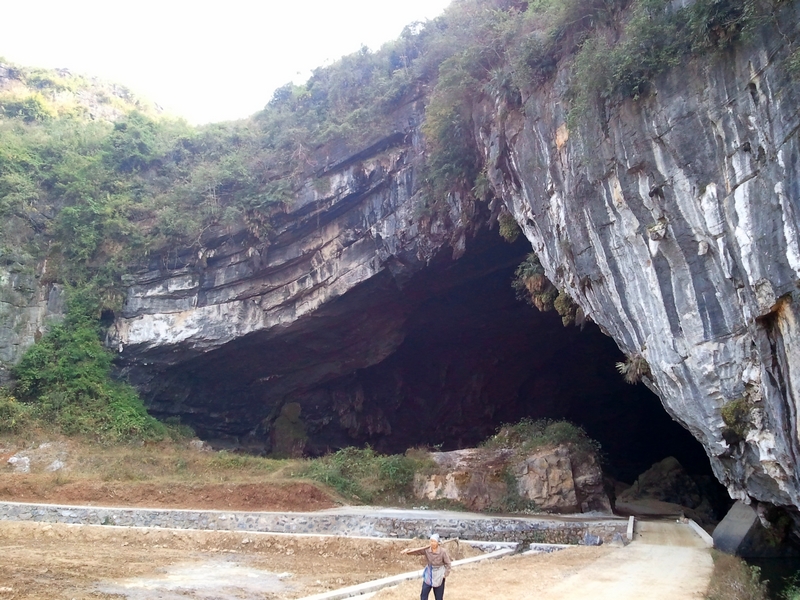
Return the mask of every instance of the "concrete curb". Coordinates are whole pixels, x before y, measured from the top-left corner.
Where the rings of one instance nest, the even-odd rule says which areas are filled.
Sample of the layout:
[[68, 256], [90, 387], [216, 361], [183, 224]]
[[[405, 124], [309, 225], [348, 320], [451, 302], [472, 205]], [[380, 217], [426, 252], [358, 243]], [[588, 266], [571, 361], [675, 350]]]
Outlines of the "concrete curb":
[[[381, 589], [395, 585], [405, 581], [422, 577], [422, 570], [416, 570], [416, 571], [404, 573], [332, 591], [305, 597], [297, 600], [339, 600], [347, 598], [364, 597]], [[490, 559], [500, 558], [514, 552], [514, 548], [505, 548], [486, 555], [473, 557], [452, 562], [453, 567]]]
[[689, 518], [688, 523], [689, 525], [695, 532], [706, 544], [710, 548], [714, 548], [714, 541], [712, 536], [706, 531], [697, 523], [693, 520]]
[[540, 554], [546, 554], [551, 553], [565, 549], [578, 547], [577, 545], [563, 544], [530, 543], [528, 550], [522, 552], [523, 555]]

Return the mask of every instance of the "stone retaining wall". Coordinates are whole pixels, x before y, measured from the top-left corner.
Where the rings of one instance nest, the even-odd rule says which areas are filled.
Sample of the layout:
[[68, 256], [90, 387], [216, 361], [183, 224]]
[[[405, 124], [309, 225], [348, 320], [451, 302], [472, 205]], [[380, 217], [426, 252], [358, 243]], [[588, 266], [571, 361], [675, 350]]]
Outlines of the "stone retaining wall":
[[527, 539], [537, 542], [581, 543], [587, 533], [609, 542], [616, 532], [624, 535], [628, 521], [607, 519], [568, 521], [530, 518], [484, 517], [473, 515], [444, 516], [438, 515], [388, 516], [374, 514], [286, 513], [159, 509], [86, 507], [0, 502], [0, 520], [29, 521], [56, 523], [210, 530], [379, 537], [424, 538], [436, 530], [442, 537], [494, 541], [505, 541]]

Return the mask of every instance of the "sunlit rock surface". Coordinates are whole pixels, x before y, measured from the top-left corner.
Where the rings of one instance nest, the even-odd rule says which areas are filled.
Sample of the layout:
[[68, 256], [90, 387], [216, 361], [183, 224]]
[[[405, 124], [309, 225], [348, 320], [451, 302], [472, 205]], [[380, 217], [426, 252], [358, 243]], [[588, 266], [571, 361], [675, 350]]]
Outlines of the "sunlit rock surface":
[[611, 512], [610, 501], [603, 487], [603, 477], [596, 455], [576, 452], [568, 444], [544, 449], [522, 456], [509, 449], [474, 448], [442, 453], [436, 451], [430, 455], [436, 466], [434, 472], [426, 475], [418, 474], [414, 482], [414, 492], [418, 499], [437, 501], [445, 500], [461, 504], [471, 510], [530, 510], [557, 513], [575, 513], [593, 511]]
[[[798, 475], [798, 400], [800, 396], [800, 293], [800, 83], [787, 75], [782, 34], [797, 37], [800, 14], [786, 22], [788, 34], [767, 26], [737, 50], [714, 59], [692, 61], [657, 81], [652, 93], [637, 102], [628, 102], [588, 116], [570, 130], [559, 97], [567, 83], [565, 72], [524, 100], [522, 109], [508, 111], [488, 103], [477, 117], [492, 182], [499, 187], [551, 279], [564, 290], [630, 355], [643, 355], [653, 372], [649, 383], [667, 408], [705, 447], [715, 472], [734, 498], [762, 500], [784, 505], [800, 506]], [[724, 422], [725, 406], [744, 399], [748, 415], [738, 423]]]
[[8, 370], [21, 359], [23, 352], [43, 335], [49, 325], [63, 317], [63, 299], [61, 285], [41, 282], [43, 266], [28, 256], [5, 249], [0, 249], [0, 384], [6, 384], [9, 378]]

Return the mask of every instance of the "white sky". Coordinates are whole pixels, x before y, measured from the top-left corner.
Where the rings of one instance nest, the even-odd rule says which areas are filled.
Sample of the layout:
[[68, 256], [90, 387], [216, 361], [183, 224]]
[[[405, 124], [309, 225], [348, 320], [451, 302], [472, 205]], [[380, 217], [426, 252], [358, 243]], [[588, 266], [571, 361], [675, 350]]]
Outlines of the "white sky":
[[0, 38], [0, 57], [24, 66], [68, 68], [73, 72], [97, 76], [126, 86], [195, 124], [245, 117], [261, 109], [270, 99], [274, 89], [292, 80], [301, 84], [313, 69], [359, 49], [363, 43], [373, 50], [398, 36], [406, 24], [438, 17], [451, 0], [185, 0], [0, 0], [3, 28]]

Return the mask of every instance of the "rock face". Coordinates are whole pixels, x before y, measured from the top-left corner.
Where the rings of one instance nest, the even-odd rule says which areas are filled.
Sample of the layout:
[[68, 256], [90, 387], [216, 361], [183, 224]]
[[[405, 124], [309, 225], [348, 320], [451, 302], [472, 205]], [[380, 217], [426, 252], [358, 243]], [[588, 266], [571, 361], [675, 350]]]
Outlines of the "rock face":
[[511, 467], [511, 472], [516, 480], [516, 491], [521, 498], [548, 512], [580, 512], [597, 511], [610, 512], [612, 507], [603, 486], [603, 475], [596, 456], [591, 454], [575, 454], [569, 447], [559, 446], [553, 450], [540, 452], [527, 457]]
[[704, 497], [699, 487], [674, 457], [667, 457], [639, 476], [633, 485], [617, 496], [615, 507], [618, 511], [626, 514], [647, 515], [645, 514], [670, 515], [683, 513], [701, 524], [713, 524], [717, 522], [709, 499]]
[[[494, 293], [530, 248], [503, 246], [488, 229], [503, 202], [517, 220], [551, 280], [630, 356], [646, 358], [651, 374], [646, 382], [667, 409], [703, 446], [716, 475], [736, 498], [800, 507], [798, 413], [800, 382], [799, 294], [800, 266], [800, 86], [786, 71], [787, 41], [798, 37], [797, 2], [785, 7], [780, 32], [768, 24], [727, 56], [696, 60], [659, 79], [648, 97], [608, 107], [569, 129], [560, 100], [568, 74], [563, 65], [552, 82], [528, 94], [520, 108], [490, 98], [474, 109], [475, 135], [498, 199], [492, 206], [452, 194], [432, 213], [419, 201], [418, 160], [425, 151], [418, 127], [424, 106], [417, 102], [395, 117], [396, 132], [365, 149], [325, 153], [286, 213], [276, 216], [269, 242], [253, 240], [246, 231], [209, 231], [198, 250], [173, 252], [131, 277], [126, 304], [108, 338], [124, 371], [158, 415], [180, 415], [206, 437], [280, 441], [291, 454], [300, 443], [315, 453], [341, 445], [392, 439], [406, 447], [432, 434], [458, 445], [487, 435], [499, 422], [529, 415], [546, 405], [556, 411], [579, 397], [602, 393], [606, 386], [588, 385], [600, 356], [617, 361], [613, 351], [590, 353], [596, 359], [574, 366], [575, 333], [556, 334], [545, 317]], [[32, 316], [10, 320], [3, 361], [19, 356], [8, 349], [30, 343], [55, 296], [43, 288], [8, 306]], [[281, 417], [289, 421], [282, 437], [272, 428]], [[297, 419], [283, 413], [283, 406], [299, 404]], [[597, 423], [612, 431], [616, 418]]]
[[797, 4], [787, 9], [788, 32], [765, 26], [750, 42], [719, 58], [692, 61], [657, 81], [648, 98], [612, 106], [569, 130], [559, 99], [567, 83], [565, 71], [525, 100], [521, 110], [505, 110], [489, 103], [475, 116], [491, 178], [504, 197], [544, 266], [547, 276], [563, 290], [631, 356], [644, 356], [653, 374], [646, 383], [660, 396], [666, 409], [704, 445], [715, 473], [735, 498], [800, 507], [798, 398], [800, 394], [800, 293], [800, 83], [787, 75], [785, 39], [797, 38]]
[[29, 257], [6, 251], [0, 251], [0, 385], [8, 382], [8, 369], [18, 362], [25, 350], [30, 346], [46, 331], [48, 324], [61, 318], [63, 313], [62, 287], [57, 284], [41, 284], [42, 265]]
[[472, 510], [510, 510], [524, 508], [553, 513], [570, 513], [594, 511], [612, 512], [609, 499], [603, 488], [603, 476], [595, 455], [577, 454], [570, 446], [556, 446], [520, 458], [513, 450], [468, 449], [442, 453], [432, 453], [431, 457], [437, 465], [436, 472], [427, 476], [417, 475], [414, 486], [418, 499], [437, 500], [444, 499], [459, 503]]
[[716, 527], [713, 532], [714, 547], [724, 552], [745, 557], [797, 557], [798, 551], [794, 545], [787, 543], [786, 537], [788, 521], [779, 519], [774, 523], [767, 520], [753, 507], [737, 501], [723, 519]]
[[[286, 403], [300, 403], [302, 420], [323, 428], [331, 421], [349, 437], [386, 434], [391, 428], [384, 413], [391, 407], [365, 398], [365, 383], [352, 380], [352, 375], [389, 357], [406, 338], [405, 325], [412, 313], [432, 294], [474, 276], [454, 274], [444, 285], [434, 274], [412, 278], [425, 268], [441, 263], [453, 266], [452, 257], [464, 254], [467, 234], [477, 226], [475, 203], [454, 199], [447, 212], [434, 218], [421, 213], [416, 201], [413, 157], [421, 151], [415, 136], [402, 134], [379, 141], [366, 151], [334, 157], [316, 180], [310, 179], [287, 214], [274, 216], [275, 231], [268, 242], [256, 243], [243, 232], [223, 232], [209, 238], [199, 256], [185, 255], [174, 269], [155, 262], [153, 270], [137, 276], [109, 343], [117, 348], [131, 380], [143, 390], [154, 412], [180, 414], [207, 437], [275, 437], [270, 429]], [[496, 263], [490, 259], [476, 268], [485, 274], [516, 264], [519, 248]], [[318, 450], [345, 444], [348, 439], [330, 435]]]

